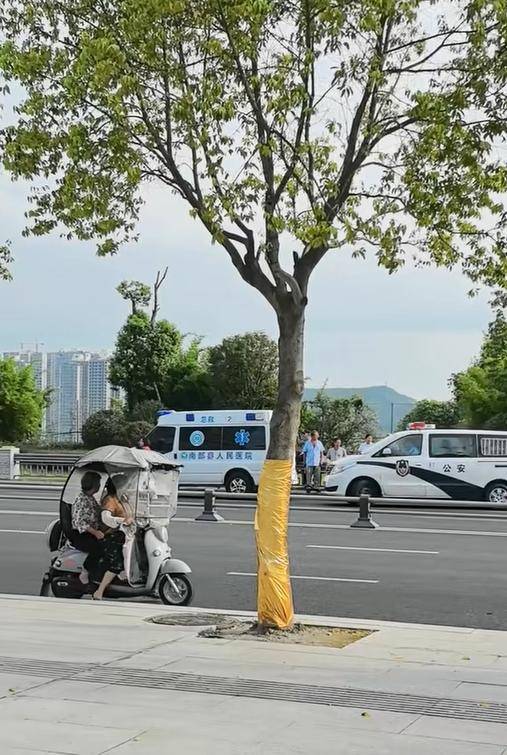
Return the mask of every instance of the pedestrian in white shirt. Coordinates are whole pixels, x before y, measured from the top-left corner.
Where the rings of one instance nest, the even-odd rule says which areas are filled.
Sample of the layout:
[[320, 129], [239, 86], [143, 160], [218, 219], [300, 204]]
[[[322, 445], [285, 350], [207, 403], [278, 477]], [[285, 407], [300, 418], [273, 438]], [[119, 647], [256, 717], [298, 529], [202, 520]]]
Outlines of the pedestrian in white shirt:
[[342, 442], [340, 438], [336, 438], [333, 443], [333, 444], [329, 449], [326, 454], [327, 459], [329, 463], [333, 464], [342, 458], [346, 457], [347, 455], [346, 449], [342, 446]]
[[324, 447], [319, 438], [319, 433], [316, 431], [312, 431], [310, 438], [305, 444], [303, 448], [303, 453], [305, 454], [306, 484], [307, 490], [320, 486], [320, 471], [324, 456]]
[[365, 454], [369, 453], [373, 444], [373, 437], [371, 434], [367, 434], [365, 437], [364, 441], [360, 444], [359, 449], [359, 454]]

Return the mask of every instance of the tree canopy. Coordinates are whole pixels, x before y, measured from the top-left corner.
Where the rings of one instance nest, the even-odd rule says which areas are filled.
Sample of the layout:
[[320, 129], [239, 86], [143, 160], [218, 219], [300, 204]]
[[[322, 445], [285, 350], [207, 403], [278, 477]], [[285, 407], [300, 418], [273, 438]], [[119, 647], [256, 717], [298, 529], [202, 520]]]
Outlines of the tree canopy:
[[37, 389], [31, 366], [21, 367], [17, 365], [13, 359], [0, 359], [0, 441], [13, 442], [20, 442], [36, 436], [40, 430], [46, 399], [45, 392]]
[[453, 401], [441, 401], [428, 399], [424, 399], [417, 402], [413, 407], [398, 424], [398, 430], [405, 430], [410, 422], [424, 422], [428, 424], [435, 424], [437, 428], [451, 428], [457, 426], [460, 421], [460, 413], [457, 404]]
[[210, 348], [208, 354], [210, 381], [213, 393], [213, 403], [217, 408], [254, 409], [272, 409], [276, 400], [278, 376], [278, 352], [276, 343], [262, 332], [252, 332], [226, 338], [219, 344]]
[[99, 411], [89, 416], [84, 423], [81, 432], [83, 443], [86, 448], [91, 449], [107, 445], [120, 445], [133, 446], [146, 437], [153, 426], [153, 420], [149, 422], [138, 420], [130, 421], [121, 410], [117, 409]]
[[118, 335], [110, 367], [110, 379], [113, 385], [121, 387], [126, 391], [129, 410], [133, 409], [138, 403], [151, 399], [157, 399], [162, 404], [162, 392], [170, 370], [180, 357], [182, 338], [175, 326], [164, 320], [152, 323], [146, 311], [130, 315]]
[[503, 312], [499, 310], [488, 328], [478, 359], [466, 370], [452, 376], [451, 381], [455, 398], [463, 423], [467, 426], [480, 428], [507, 429], [507, 321]]
[[[123, 281], [116, 289], [124, 299], [130, 302], [132, 310], [118, 336], [110, 368], [110, 380], [113, 385], [121, 387], [126, 391], [129, 417], [149, 421], [148, 414], [154, 422], [153, 404], [157, 403], [159, 408], [164, 405], [176, 409], [194, 408], [198, 409], [208, 407], [211, 402], [211, 393], [204, 354], [200, 338], [194, 338], [187, 347], [184, 342], [184, 337], [175, 326], [164, 319], [157, 320], [158, 307], [158, 293], [167, 273], [167, 269], [162, 273], [158, 273], [153, 289], [140, 281]], [[152, 305], [151, 314], [145, 309]]]
[[[499, 194], [507, 188], [507, 171], [493, 147], [506, 133], [507, 22], [505, 4], [494, 0], [361, 0], [331, 3], [326, 0], [151, 0], [142, 4], [116, 0], [98, 4], [90, 0], [1, 0], [0, 70], [6, 81], [20, 81], [25, 92], [15, 122], [2, 130], [3, 164], [16, 178], [55, 177], [55, 185], [34, 189], [29, 217], [33, 233], [45, 233], [63, 224], [73, 236], [99, 239], [99, 252], [112, 252], [133, 235], [140, 205], [139, 184], [154, 178], [179, 193], [216, 240], [224, 246], [241, 275], [280, 308], [284, 295], [305, 296], [311, 271], [330, 248], [348, 245], [359, 255], [375, 245], [379, 263], [392, 271], [401, 265], [407, 252], [446, 267], [460, 261], [473, 281], [505, 282], [505, 219]], [[290, 233], [296, 248], [292, 268], [282, 268], [281, 233]], [[254, 231], [257, 219], [263, 220], [263, 232]]]
[[363, 402], [360, 396], [348, 398], [333, 398], [326, 395], [324, 391], [319, 391], [313, 400], [304, 403], [301, 419], [301, 429], [306, 432], [318, 430], [325, 445], [331, 444], [335, 438], [340, 438], [344, 447], [351, 452], [367, 434], [371, 434], [375, 437], [379, 435], [378, 421], [375, 412]]

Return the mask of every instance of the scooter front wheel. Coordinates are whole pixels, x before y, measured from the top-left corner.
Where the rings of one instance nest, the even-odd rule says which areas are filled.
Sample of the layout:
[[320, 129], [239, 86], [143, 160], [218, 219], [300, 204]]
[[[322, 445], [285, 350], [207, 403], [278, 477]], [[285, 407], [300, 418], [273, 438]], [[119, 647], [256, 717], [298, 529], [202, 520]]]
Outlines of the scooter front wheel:
[[170, 575], [163, 575], [160, 580], [158, 589], [160, 598], [163, 603], [167, 605], [185, 606], [191, 602], [193, 595], [192, 585], [186, 575], [182, 574], [172, 574]]

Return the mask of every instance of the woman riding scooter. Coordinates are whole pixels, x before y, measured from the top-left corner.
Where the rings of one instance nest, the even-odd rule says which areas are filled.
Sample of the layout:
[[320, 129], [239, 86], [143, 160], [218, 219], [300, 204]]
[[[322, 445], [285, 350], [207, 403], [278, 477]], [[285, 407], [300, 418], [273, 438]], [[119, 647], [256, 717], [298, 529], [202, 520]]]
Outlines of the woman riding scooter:
[[83, 570], [80, 575], [80, 581], [84, 584], [88, 584], [88, 573], [96, 564], [102, 555], [102, 542], [104, 538], [104, 533], [101, 529], [100, 519], [101, 513], [101, 507], [94, 495], [100, 490], [101, 478], [97, 472], [87, 471], [83, 476], [81, 482], [81, 492], [77, 497], [72, 508], [72, 530], [70, 538], [73, 546], [79, 550], [88, 554]]
[[104, 540], [100, 563], [101, 568], [105, 570], [98, 588], [93, 595], [93, 600], [102, 600], [105, 591], [109, 585], [124, 569], [123, 547], [126, 537], [133, 537], [135, 533], [134, 520], [128, 513], [118, 497], [116, 486], [110, 476], [105, 483], [105, 496], [102, 502], [101, 520], [104, 525], [110, 529]]

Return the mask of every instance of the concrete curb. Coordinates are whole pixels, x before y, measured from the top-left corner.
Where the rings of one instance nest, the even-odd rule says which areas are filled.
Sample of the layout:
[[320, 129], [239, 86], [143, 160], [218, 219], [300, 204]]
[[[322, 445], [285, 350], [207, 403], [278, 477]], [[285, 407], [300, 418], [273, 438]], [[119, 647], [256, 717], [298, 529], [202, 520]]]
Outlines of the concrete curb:
[[[194, 607], [174, 608], [160, 604], [149, 604], [112, 600], [102, 603], [93, 601], [72, 599], [60, 600], [50, 597], [43, 597], [0, 593], [0, 600], [6, 600], [36, 602], [51, 602], [64, 609], [67, 606], [89, 606], [93, 610], [105, 610], [109, 611], [112, 607], [116, 608], [134, 610], [140, 613], [151, 615], [186, 613], [184, 614], [213, 614], [238, 617], [256, 620], [257, 612]], [[429, 631], [462, 634], [471, 634], [477, 631], [498, 634], [500, 630], [479, 630], [473, 628], [398, 622], [314, 615], [296, 614], [295, 621], [303, 624], [356, 629], [366, 629], [374, 631], [387, 630], [395, 630], [421, 632]]]

